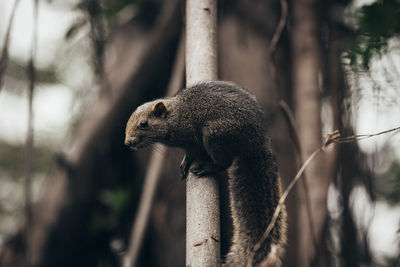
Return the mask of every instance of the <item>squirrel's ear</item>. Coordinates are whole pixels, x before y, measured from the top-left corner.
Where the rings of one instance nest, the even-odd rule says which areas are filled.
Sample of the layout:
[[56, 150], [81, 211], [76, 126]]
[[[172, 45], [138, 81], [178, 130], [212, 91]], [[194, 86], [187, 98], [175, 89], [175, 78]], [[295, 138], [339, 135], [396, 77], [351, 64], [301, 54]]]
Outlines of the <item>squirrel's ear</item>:
[[160, 117], [164, 115], [167, 111], [167, 109], [164, 103], [163, 102], [160, 102], [156, 103], [153, 107], [153, 112], [156, 117]]

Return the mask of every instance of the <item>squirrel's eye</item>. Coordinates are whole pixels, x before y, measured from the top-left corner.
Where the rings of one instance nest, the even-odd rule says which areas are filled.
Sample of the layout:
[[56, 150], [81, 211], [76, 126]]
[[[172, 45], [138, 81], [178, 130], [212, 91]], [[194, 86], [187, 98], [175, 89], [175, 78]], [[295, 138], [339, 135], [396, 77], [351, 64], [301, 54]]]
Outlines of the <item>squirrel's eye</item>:
[[140, 122], [140, 128], [147, 128], [148, 126], [148, 121], [146, 120], [144, 120]]

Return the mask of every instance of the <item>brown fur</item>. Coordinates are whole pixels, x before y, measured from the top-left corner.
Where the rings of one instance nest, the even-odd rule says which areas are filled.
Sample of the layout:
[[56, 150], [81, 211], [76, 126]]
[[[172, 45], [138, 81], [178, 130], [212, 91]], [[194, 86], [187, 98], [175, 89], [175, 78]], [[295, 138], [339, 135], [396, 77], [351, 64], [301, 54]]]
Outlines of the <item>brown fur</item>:
[[[254, 246], [260, 239], [270, 221], [281, 194], [275, 158], [271, 152], [266, 134], [263, 128], [262, 112], [254, 97], [238, 86], [227, 82], [215, 81], [213, 82], [203, 82], [181, 91], [174, 97], [156, 100], [142, 105], [133, 113], [127, 124], [125, 143], [133, 148], [139, 148], [155, 142], [159, 142], [169, 145], [183, 148], [186, 152], [186, 156], [182, 163], [182, 174], [184, 178], [189, 170], [199, 176], [211, 174], [228, 168], [230, 199], [234, 230], [232, 245], [223, 266], [246, 266], [249, 257]], [[268, 266], [280, 266], [286, 232], [286, 215], [284, 209], [270, 235], [254, 256], [253, 263], [257, 265]]]

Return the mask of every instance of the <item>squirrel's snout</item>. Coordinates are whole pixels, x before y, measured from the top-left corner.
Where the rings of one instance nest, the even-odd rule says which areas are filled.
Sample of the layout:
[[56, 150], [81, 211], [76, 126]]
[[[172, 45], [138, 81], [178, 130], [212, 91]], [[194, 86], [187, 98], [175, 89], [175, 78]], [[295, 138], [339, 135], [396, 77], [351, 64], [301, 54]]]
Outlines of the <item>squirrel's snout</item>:
[[138, 139], [135, 137], [126, 137], [125, 141], [125, 145], [126, 145], [132, 148], [136, 148]]

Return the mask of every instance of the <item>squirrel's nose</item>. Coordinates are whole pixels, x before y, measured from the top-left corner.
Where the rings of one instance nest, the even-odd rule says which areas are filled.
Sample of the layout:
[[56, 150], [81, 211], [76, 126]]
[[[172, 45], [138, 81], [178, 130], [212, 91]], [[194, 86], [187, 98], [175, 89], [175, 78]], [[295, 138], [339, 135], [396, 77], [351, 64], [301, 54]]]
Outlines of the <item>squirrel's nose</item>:
[[134, 147], [132, 148], [136, 147], [137, 143], [137, 138], [135, 137], [126, 137], [125, 141], [125, 145], [129, 146], [130, 147]]

